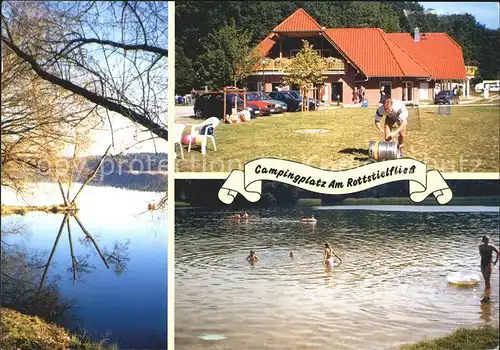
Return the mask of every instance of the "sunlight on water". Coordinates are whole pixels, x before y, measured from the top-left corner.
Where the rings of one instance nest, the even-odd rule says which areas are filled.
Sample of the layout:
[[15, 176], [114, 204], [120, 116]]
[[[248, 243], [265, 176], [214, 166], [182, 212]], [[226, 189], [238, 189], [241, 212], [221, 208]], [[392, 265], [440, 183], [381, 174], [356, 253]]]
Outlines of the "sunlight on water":
[[[253, 212], [249, 220], [232, 220], [229, 212], [211, 212], [193, 209], [176, 210], [175, 256], [176, 349], [234, 349], [238, 348], [295, 349], [396, 349], [401, 345], [443, 335], [459, 326], [472, 326], [484, 324], [498, 324], [499, 288], [493, 291], [490, 304], [480, 303], [484, 281], [466, 289], [447, 284], [447, 276], [455, 272], [470, 272], [481, 276], [477, 248], [482, 234], [491, 234], [493, 244], [498, 245], [499, 214], [481, 210], [445, 212], [389, 211], [375, 211], [378, 206], [369, 211], [343, 210], [316, 211], [317, 224], [301, 223], [298, 219], [303, 213], [297, 210]], [[329, 273], [322, 265], [322, 247], [327, 240], [345, 262]], [[261, 260], [252, 267], [244, 260], [252, 248]], [[225, 339], [205, 341], [206, 334], [222, 335]], [[492, 286], [498, 286], [498, 264], [492, 278]]]

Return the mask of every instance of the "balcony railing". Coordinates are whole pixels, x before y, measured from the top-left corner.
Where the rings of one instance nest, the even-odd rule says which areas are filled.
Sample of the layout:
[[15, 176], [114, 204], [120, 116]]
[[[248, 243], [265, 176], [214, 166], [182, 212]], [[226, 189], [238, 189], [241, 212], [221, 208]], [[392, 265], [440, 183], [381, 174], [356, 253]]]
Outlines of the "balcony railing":
[[[291, 62], [291, 59], [287, 58], [278, 58], [274, 59], [266, 58], [266, 59], [258, 63], [254, 69], [254, 72], [271, 71], [279, 72], [283, 72], [288, 66]], [[337, 72], [339, 73], [347, 71], [347, 66], [345, 61], [341, 59], [332, 57], [324, 58], [326, 65], [326, 72]]]

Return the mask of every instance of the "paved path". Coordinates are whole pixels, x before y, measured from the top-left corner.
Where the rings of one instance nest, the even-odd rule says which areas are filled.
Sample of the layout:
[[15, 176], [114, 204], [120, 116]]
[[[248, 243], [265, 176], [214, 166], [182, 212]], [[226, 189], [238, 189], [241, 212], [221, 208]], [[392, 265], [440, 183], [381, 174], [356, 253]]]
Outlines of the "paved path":
[[175, 108], [175, 112], [176, 118], [181, 117], [189, 117], [194, 115], [193, 108], [193, 106], [176, 106]]

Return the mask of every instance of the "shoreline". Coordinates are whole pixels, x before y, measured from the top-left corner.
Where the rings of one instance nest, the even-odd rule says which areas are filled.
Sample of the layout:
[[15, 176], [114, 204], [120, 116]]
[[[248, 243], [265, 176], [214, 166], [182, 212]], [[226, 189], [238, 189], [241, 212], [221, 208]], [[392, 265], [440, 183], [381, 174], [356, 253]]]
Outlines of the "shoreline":
[[7, 205], [1, 204], [1, 212], [0, 216], [19, 215], [24, 215], [30, 212], [41, 212], [58, 214], [63, 213], [76, 213], [79, 209], [75, 207], [69, 207], [63, 204], [58, 205], [40, 206], [33, 206], [29, 205], [25, 206], [13, 205]]
[[[383, 206], [392, 205], [404, 205], [427, 206], [436, 205], [436, 199], [429, 197], [419, 203], [415, 203], [408, 197], [387, 197], [377, 198], [373, 197], [361, 198], [347, 198], [334, 203], [322, 203], [321, 198], [305, 198], [299, 198], [296, 205], [290, 206], [290, 208], [310, 208], [318, 206], [334, 206], [357, 205], [379, 205]], [[447, 205], [464, 206], [487, 206], [498, 207], [500, 204], [500, 196], [482, 197], [454, 197]], [[196, 203], [192, 203], [180, 201], [175, 201], [175, 208], [201, 208]], [[273, 207], [248, 206], [248, 208], [260, 209], [275, 208]], [[228, 207], [227, 209], [232, 210], [241, 209]]]
[[475, 349], [494, 350], [499, 349], [499, 325], [494, 326], [482, 326], [474, 328], [458, 328], [449, 334], [439, 338], [423, 340], [417, 343], [410, 344], [406, 344], [400, 347], [401, 350], [426, 350], [449, 349]]

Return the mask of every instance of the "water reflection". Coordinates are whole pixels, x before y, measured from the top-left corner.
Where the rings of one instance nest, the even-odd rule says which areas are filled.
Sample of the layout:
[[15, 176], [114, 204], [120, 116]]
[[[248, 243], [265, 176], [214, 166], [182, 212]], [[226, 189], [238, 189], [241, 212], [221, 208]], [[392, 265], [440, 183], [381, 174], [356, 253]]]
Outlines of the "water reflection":
[[41, 290], [53, 257], [58, 245], [59, 240], [66, 226], [68, 235], [71, 259], [72, 264], [68, 269], [72, 274], [73, 282], [77, 280], [80, 273], [89, 274], [96, 267], [89, 264], [88, 259], [89, 255], [75, 257], [71, 232], [70, 219], [73, 217], [85, 235], [85, 238], [79, 240], [85, 246], [89, 247], [91, 243], [94, 250], [99, 256], [105, 267], [109, 269], [111, 264], [114, 268], [114, 272], [117, 276], [121, 274], [126, 270], [126, 265], [129, 259], [127, 250], [129, 241], [120, 242], [118, 241], [114, 242], [114, 246], [110, 254], [106, 248], [103, 253], [94, 237], [88, 232], [78, 217], [77, 213], [66, 213], [64, 216], [49, 257], [44, 269], [38, 290], [38, 294]]
[[10, 216], [2, 218], [2, 306], [9, 307], [28, 314], [35, 314], [63, 325], [75, 331], [86, 331], [96, 342], [108, 337], [109, 342], [118, 342], [122, 348], [137, 348], [162, 349], [166, 348], [167, 283], [166, 228], [167, 217], [165, 212], [142, 213], [151, 199], [151, 193], [145, 193], [115, 189], [89, 187], [82, 194], [79, 213], [73, 214], [63, 214], [28, 213], [24, 216]]
[[492, 303], [488, 301], [482, 301], [480, 304], [480, 317], [484, 322], [489, 323], [492, 321]]
[[[499, 212], [466, 211], [432, 212], [400, 210], [396, 211], [350, 210], [316, 211], [317, 225], [306, 225], [297, 219], [303, 214], [299, 210], [254, 211], [246, 224], [229, 220], [230, 213], [183, 209], [176, 211], [176, 349], [260, 348], [264, 338], [266, 348], [273, 349], [319, 348], [360, 349], [396, 348], [405, 343], [443, 335], [456, 327], [498, 322], [498, 290], [493, 290], [489, 307], [481, 304], [483, 282], [471, 288], [453, 288], [447, 284], [446, 277], [451, 272], [469, 270], [479, 272], [479, 257], [477, 246], [483, 233], [498, 236]], [[322, 263], [323, 245], [326, 240], [344, 261], [328, 272]], [[253, 267], [246, 265], [245, 258], [253, 248], [261, 260]], [[218, 342], [199, 339], [200, 334], [223, 334], [226, 338]], [[498, 285], [498, 272], [492, 276], [492, 286]], [[291, 250], [295, 258], [288, 258]]]
[[49, 283], [42, 290], [43, 271], [47, 265], [44, 255], [36, 251], [28, 249], [24, 246], [17, 244], [10, 244], [6, 242], [9, 236], [16, 235], [22, 235], [25, 228], [17, 225], [6, 229], [2, 229], [1, 242], [1, 279], [2, 289], [1, 300], [2, 306], [14, 309], [26, 314], [33, 315], [37, 315], [51, 322], [64, 323], [68, 323], [75, 320], [72, 311], [74, 305], [74, 301], [65, 299], [61, 294], [60, 290], [57, 283], [57, 277]]

